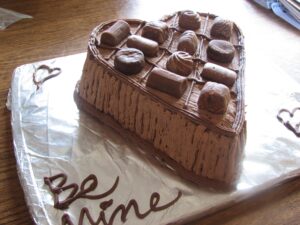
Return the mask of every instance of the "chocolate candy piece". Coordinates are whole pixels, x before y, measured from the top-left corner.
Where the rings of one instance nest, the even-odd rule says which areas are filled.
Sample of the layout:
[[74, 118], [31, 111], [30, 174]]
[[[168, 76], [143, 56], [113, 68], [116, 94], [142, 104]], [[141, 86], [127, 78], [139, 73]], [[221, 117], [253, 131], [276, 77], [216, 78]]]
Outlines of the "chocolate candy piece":
[[207, 82], [202, 89], [198, 100], [198, 105], [199, 109], [203, 109], [216, 114], [224, 114], [227, 110], [228, 105], [230, 100], [230, 92], [228, 87], [222, 84], [217, 83], [213, 82]]
[[181, 34], [178, 43], [177, 47], [178, 51], [183, 51], [188, 53], [191, 55], [192, 55], [196, 52], [198, 44], [198, 40], [196, 35], [194, 31], [188, 30]]
[[168, 35], [168, 27], [166, 23], [161, 21], [154, 21], [146, 23], [142, 31], [142, 36], [149, 39], [153, 40], [161, 44], [167, 39]]
[[200, 28], [201, 20], [201, 19], [198, 13], [194, 13], [193, 11], [188, 10], [180, 13], [179, 18], [179, 26], [182, 28], [190, 30], [195, 30]]
[[167, 70], [178, 74], [183, 76], [187, 76], [192, 72], [193, 68], [193, 60], [192, 56], [185, 52], [181, 51], [176, 51], [178, 52], [175, 52], [168, 58], [166, 62], [166, 66]]
[[207, 80], [213, 81], [224, 84], [229, 87], [231, 87], [234, 83], [237, 77], [237, 76], [236, 72], [233, 71], [221, 66], [211, 63], [206, 63], [201, 74], [202, 77]]
[[231, 21], [223, 19], [219, 17], [216, 17], [213, 22], [210, 33], [213, 38], [228, 40], [229, 40], [232, 34], [233, 24]]
[[230, 42], [222, 40], [211, 40], [208, 45], [207, 50], [207, 55], [209, 58], [214, 60], [218, 62], [225, 63], [229, 63], [233, 60], [235, 52], [235, 48], [234, 47]]
[[185, 91], [187, 87], [187, 80], [186, 78], [160, 68], [154, 68], [149, 75], [146, 84], [146, 86], [165, 92], [175, 97], [180, 98], [183, 94]]
[[116, 22], [110, 27], [105, 31], [102, 33], [101, 38], [101, 42], [108, 45], [113, 46], [117, 45], [125, 38], [130, 34], [130, 27], [128, 23], [123, 20], [119, 20]]
[[140, 72], [143, 68], [145, 63], [144, 59], [144, 55], [140, 50], [133, 48], [123, 48], [116, 53], [114, 61], [114, 65], [117, 70], [127, 75], [135, 74]]
[[138, 49], [142, 51], [146, 56], [150, 56], [151, 57], [156, 56], [159, 49], [158, 43], [152, 40], [136, 35], [132, 35], [128, 38], [127, 42], [127, 46], [129, 47]]

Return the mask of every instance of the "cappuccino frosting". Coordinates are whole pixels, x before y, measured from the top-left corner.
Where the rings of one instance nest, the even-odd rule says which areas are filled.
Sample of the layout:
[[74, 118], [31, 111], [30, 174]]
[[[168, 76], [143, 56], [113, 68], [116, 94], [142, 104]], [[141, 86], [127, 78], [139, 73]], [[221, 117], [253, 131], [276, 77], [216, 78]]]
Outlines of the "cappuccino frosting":
[[[207, 57], [206, 50], [211, 39], [210, 30], [216, 16], [204, 13], [195, 13], [184, 11], [163, 17], [162, 22], [159, 26], [150, 26], [153, 31], [158, 30], [158, 35], [151, 36], [153, 41], [158, 41], [158, 52], [152, 56], [145, 55], [145, 63], [141, 71], [129, 76], [123, 73], [114, 66], [114, 58], [118, 51], [127, 47], [126, 44], [129, 37], [124, 38], [117, 46], [108, 46], [98, 42], [99, 38], [109, 27], [116, 23], [116, 21], [110, 21], [101, 24], [93, 30], [90, 38], [88, 55], [85, 63], [83, 75], [78, 87], [78, 103], [80, 107], [108, 124], [113, 124], [116, 129], [122, 133], [127, 133], [137, 139], [142, 145], [149, 144], [155, 149], [155, 154], [165, 161], [186, 178], [190, 179], [196, 182], [202, 177], [223, 182], [229, 184], [235, 181], [238, 175], [238, 169], [245, 141], [244, 92], [244, 58], [243, 37], [239, 28], [233, 22], [233, 28], [230, 40], [235, 52], [233, 60], [226, 64], [215, 62], [224, 69], [216, 71], [218, 76], [209, 74], [209, 69], [205, 77], [223, 83], [231, 82], [229, 92], [224, 99], [226, 108], [220, 111], [210, 110], [200, 107], [198, 103], [201, 91], [208, 80], [201, 75], [204, 67], [211, 59]], [[194, 30], [198, 44], [194, 55], [177, 50], [178, 43], [183, 33], [189, 29], [189, 28], [181, 22], [197, 25]], [[130, 35], [145, 36], [144, 28], [147, 22], [139, 20], [125, 20], [130, 26]], [[227, 78], [227, 69], [237, 74], [236, 79]], [[147, 41], [140, 41], [139, 49], [145, 49]], [[159, 43], [163, 40], [165, 36], [165, 42]], [[180, 80], [178, 76], [185, 78]], [[218, 84], [215, 91], [218, 91]]]

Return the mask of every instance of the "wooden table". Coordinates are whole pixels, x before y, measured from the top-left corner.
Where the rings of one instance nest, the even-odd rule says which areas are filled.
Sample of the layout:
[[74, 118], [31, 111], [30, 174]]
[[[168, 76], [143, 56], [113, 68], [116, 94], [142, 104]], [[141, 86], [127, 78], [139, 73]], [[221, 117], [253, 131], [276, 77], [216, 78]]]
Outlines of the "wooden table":
[[[10, 123], [10, 113], [6, 108], [5, 103], [11, 80], [11, 75], [14, 68], [23, 64], [86, 51], [88, 36], [93, 27], [102, 21], [115, 18], [127, 17], [148, 20], [155, 20], [166, 14], [171, 13], [177, 10], [188, 9], [205, 12], [211, 12], [236, 21], [243, 31], [246, 38], [247, 66], [255, 66], [253, 59], [258, 55], [262, 57], [267, 57], [274, 67], [292, 77], [295, 81], [300, 82], [300, 32], [275, 16], [272, 12], [262, 8], [250, 1], [240, 0], [223, 1], [211, 0], [180, 1], [144, 0], [115, 0], [111, 1], [99, 0], [92, 0], [88, 1], [76, 0], [45, 1], [31, 0], [23, 1], [19, 0], [11, 1], [0, 0], [1, 7], [32, 15], [33, 19], [23, 20], [0, 32], [0, 179], [0, 224], [34, 224], [27, 209], [22, 190], [18, 179], [16, 165], [14, 156]], [[280, 224], [293, 225], [300, 224], [300, 178], [252, 199], [198, 221], [192, 224], [224, 224], [228, 225], [239, 224]], [[247, 72], [246, 66], [246, 76], [251, 76]]]

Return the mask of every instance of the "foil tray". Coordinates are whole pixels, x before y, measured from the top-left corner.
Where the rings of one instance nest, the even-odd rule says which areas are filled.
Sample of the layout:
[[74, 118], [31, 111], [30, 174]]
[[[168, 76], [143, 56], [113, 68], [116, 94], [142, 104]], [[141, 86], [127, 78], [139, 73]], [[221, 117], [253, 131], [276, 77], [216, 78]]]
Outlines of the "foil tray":
[[[144, 212], [149, 209], [149, 200], [152, 193], [160, 193], [159, 206], [174, 199], [179, 191], [183, 194], [175, 204], [164, 210], [152, 212], [143, 219], [137, 219], [133, 209], [129, 211], [125, 224], [182, 224], [218, 211], [251, 197], [261, 192], [300, 176], [300, 139], [283, 125], [276, 117], [281, 107], [291, 110], [300, 105], [300, 86], [270, 62], [253, 57], [246, 69], [246, 98], [247, 140], [240, 178], [234, 190], [228, 191], [222, 191], [207, 187], [193, 184], [180, 178], [169, 169], [144, 153], [138, 147], [85, 113], [78, 110], [73, 97], [74, 88], [80, 78], [86, 54], [82, 53], [65, 57], [24, 65], [14, 69], [10, 97], [8, 101], [11, 107], [14, 147], [19, 175], [29, 209], [36, 224], [60, 224], [63, 213], [68, 213], [74, 224], [78, 224], [79, 215], [82, 208], [86, 206], [90, 211], [92, 218], [97, 219], [101, 210], [98, 205], [113, 198], [113, 203], [105, 212], [106, 218], [110, 218], [113, 210], [122, 203], [126, 206], [131, 199], [135, 199], [139, 205], [140, 211]], [[92, 193], [101, 193], [109, 189], [119, 176], [119, 182], [114, 192], [105, 198], [98, 200], [78, 199], [71, 204], [68, 209], [62, 210], [55, 209], [53, 196], [48, 187], [44, 183], [44, 177], [52, 176], [63, 172], [68, 175], [67, 183], [79, 183], [90, 174], [95, 174], [99, 182], [98, 186]], [[33, 74], [40, 65], [46, 65], [52, 68], [56, 67], [61, 68], [61, 74], [46, 81], [38, 87], [33, 81]], [[300, 112], [296, 111], [294, 117], [290, 118], [295, 125], [300, 122]], [[46, 70], [41, 70], [35, 79], [42, 79], [49, 75]], [[119, 215], [114, 218], [114, 224], [123, 224]]]

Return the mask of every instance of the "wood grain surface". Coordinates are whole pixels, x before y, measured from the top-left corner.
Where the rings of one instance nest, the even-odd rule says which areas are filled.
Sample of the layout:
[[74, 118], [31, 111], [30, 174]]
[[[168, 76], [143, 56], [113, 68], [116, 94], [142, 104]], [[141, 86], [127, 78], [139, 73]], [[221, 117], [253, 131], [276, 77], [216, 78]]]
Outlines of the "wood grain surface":
[[[20, 0], [10, 1], [0, 0], [0, 7], [31, 15], [33, 18], [20, 21], [0, 32], [0, 224], [14, 225], [19, 224], [30, 225], [34, 224], [27, 209], [22, 190], [18, 178], [16, 164], [13, 151], [13, 143], [10, 124], [10, 113], [6, 108], [6, 99], [11, 80], [11, 75], [14, 68], [20, 65], [33, 62], [82, 52], [86, 51], [88, 36], [93, 27], [102, 21], [117, 18], [137, 18], [147, 20], [155, 20], [166, 14], [171, 13], [177, 10], [188, 9], [204, 12], [211, 12], [236, 21], [245, 34], [247, 58], [250, 67], [255, 67], [254, 59], [256, 55], [266, 58], [281, 72], [288, 74], [291, 78], [300, 83], [300, 66], [299, 62], [300, 56], [300, 32], [277, 17], [270, 11], [263, 9], [250, 1], [241, 0], [221, 1], [215, 0], [167, 1], [155, 0], [151, 1], [141, 0], [113, 0], [109, 1], [101, 0], [84, 1], [80, 0], [43, 1], [33, 0], [24, 1]], [[244, 224], [259, 225], [263, 224], [294, 225], [300, 225], [300, 180], [298, 179], [276, 188], [221, 212], [216, 213], [191, 224], [196, 225], [213, 225], [218, 224], [225, 225]]]

